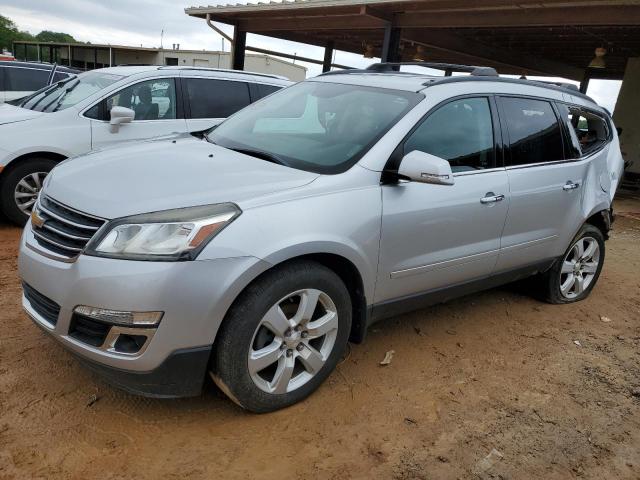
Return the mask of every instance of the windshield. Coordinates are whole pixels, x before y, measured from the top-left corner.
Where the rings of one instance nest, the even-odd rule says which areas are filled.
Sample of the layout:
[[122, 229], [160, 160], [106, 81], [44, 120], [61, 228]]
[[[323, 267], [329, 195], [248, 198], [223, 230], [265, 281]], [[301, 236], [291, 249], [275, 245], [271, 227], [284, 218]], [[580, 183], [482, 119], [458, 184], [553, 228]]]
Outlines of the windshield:
[[52, 112], [66, 109], [75, 105], [86, 98], [95, 93], [122, 79], [122, 76], [92, 71], [73, 76], [44, 88], [26, 97], [14, 102], [14, 105], [27, 109], [43, 112]]
[[423, 98], [420, 94], [409, 92], [352, 85], [307, 81], [285, 89], [245, 108], [208, 133], [207, 139], [215, 144], [299, 169], [320, 173], [331, 174], [344, 172], [357, 162], [378, 139]]

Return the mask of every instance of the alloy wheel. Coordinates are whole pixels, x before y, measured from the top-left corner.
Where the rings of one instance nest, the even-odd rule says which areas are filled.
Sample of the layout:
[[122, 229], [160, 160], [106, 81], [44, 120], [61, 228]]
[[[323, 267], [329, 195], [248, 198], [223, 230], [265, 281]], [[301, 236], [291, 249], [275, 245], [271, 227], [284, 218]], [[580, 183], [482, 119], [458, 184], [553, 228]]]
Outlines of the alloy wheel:
[[48, 173], [49, 172], [33, 172], [22, 178], [17, 184], [14, 191], [14, 199], [16, 204], [20, 211], [29, 216], [41, 190], [43, 182]]
[[563, 261], [560, 273], [560, 290], [562, 295], [568, 299], [574, 299], [587, 290], [593, 281], [597, 273], [600, 261], [600, 246], [596, 239], [592, 237], [583, 237], [576, 241], [565, 257]]
[[304, 289], [292, 293], [283, 298], [270, 308], [261, 320], [254, 334], [248, 356], [248, 367], [251, 378], [257, 387], [270, 394], [284, 394], [297, 389], [309, 382], [322, 368], [328, 359], [335, 344], [339, 325], [337, 309], [331, 298], [325, 293], [316, 289]]

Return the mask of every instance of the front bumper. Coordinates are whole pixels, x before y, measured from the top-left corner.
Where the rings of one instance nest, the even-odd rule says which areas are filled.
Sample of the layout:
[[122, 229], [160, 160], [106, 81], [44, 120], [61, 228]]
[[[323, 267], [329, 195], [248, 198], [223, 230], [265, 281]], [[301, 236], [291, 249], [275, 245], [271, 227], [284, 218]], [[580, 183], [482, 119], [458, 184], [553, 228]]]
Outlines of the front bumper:
[[[56, 322], [51, 323], [41, 314], [31, 298], [23, 294], [23, 308], [37, 324], [90, 367], [115, 384], [129, 391], [148, 395], [177, 396], [197, 394], [205, 375], [210, 350], [219, 327], [230, 305], [248, 282], [269, 265], [255, 257], [245, 257], [183, 262], [158, 262], [117, 260], [80, 255], [74, 263], [61, 262], [47, 257], [39, 251], [28, 223], [20, 243], [19, 270], [22, 279], [29, 287], [59, 306]], [[155, 331], [149, 332], [148, 341], [140, 351], [134, 354], [119, 353], [104, 346], [92, 345], [71, 335], [73, 309], [79, 305], [126, 311], [163, 311], [164, 315]], [[188, 377], [192, 374], [194, 378], [187, 378], [181, 383], [180, 375]]]
[[104, 379], [108, 383], [129, 393], [156, 398], [172, 398], [192, 396], [196, 396], [201, 393], [211, 351], [211, 346], [180, 350], [174, 352], [157, 368], [149, 372], [135, 372], [114, 368], [76, 355], [81, 364]]

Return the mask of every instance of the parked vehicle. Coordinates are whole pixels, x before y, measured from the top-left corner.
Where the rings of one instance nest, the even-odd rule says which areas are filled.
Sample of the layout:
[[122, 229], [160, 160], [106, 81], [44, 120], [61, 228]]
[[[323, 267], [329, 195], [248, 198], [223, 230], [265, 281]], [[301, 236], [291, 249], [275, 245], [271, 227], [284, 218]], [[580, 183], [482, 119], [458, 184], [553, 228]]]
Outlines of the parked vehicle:
[[7, 59], [0, 60], [0, 105], [6, 101], [10, 101], [22, 98], [52, 83], [58, 82], [80, 73], [81, 71], [62, 66], [44, 63], [34, 62], [24, 62]]
[[348, 341], [361, 342], [369, 325], [380, 319], [529, 276], [549, 303], [572, 303], [586, 298], [595, 286], [605, 258], [605, 243], [612, 219], [612, 201], [623, 169], [617, 135], [610, 116], [586, 95], [561, 87], [498, 77], [492, 69], [471, 69], [468, 77], [437, 77], [398, 73], [385, 63], [370, 70], [326, 74], [290, 87], [239, 112], [200, 139], [188, 136], [112, 149], [64, 162], [48, 176], [20, 245], [19, 268], [24, 287], [23, 307], [36, 323], [114, 385], [139, 394], [167, 397], [199, 394], [207, 371], [229, 398], [250, 411], [265, 412], [288, 406], [306, 397], [326, 379], [343, 355]]
[[146, 139], [176, 133], [204, 131], [218, 124], [221, 120], [252, 102], [292, 83], [280, 77], [271, 75], [189, 67], [121, 66], [90, 71], [61, 81], [19, 101], [0, 106], [0, 206], [5, 216], [15, 224], [25, 224], [46, 175], [56, 164], [65, 159], [122, 142]]

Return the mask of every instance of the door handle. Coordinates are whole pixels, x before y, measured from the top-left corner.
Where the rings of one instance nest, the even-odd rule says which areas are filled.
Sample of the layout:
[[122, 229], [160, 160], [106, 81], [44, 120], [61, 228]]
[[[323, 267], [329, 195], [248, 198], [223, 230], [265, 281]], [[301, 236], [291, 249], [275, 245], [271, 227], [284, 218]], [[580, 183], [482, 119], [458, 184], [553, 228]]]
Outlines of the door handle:
[[487, 204], [494, 203], [502, 201], [505, 197], [503, 194], [497, 195], [492, 192], [488, 192], [485, 197], [481, 198], [480, 201], [483, 204]]
[[568, 181], [563, 187], [564, 192], [565, 191], [568, 191], [579, 188], [580, 184], [579, 183], [575, 183], [571, 181]]

